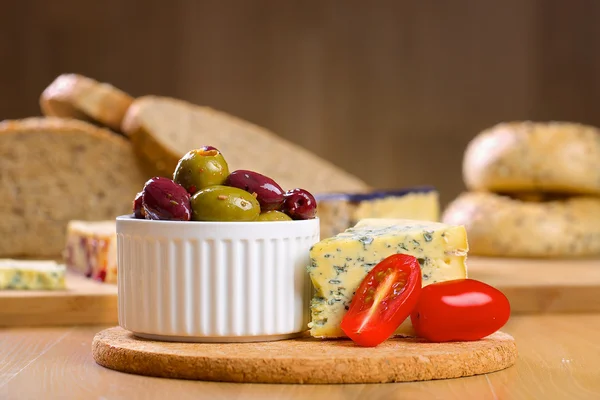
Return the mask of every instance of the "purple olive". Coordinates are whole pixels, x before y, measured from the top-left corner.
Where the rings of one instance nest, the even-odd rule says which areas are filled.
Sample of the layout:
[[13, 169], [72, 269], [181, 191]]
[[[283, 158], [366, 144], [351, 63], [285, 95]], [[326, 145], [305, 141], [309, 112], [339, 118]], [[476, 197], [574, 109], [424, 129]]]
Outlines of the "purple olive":
[[316, 216], [317, 203], [313, 195], [304, 189], [296, 188], [285, 193], [285, 197], [282, 209], [285, 213], [293, 219], [296, 220], [312, 219]]
[[143, 191], [142, 191], [138, 193], [137, 194], [133, 202], [133, 213], [135, 218], [140, 219], [144, 219], [144, 213], [142, 201]]
[[143, 210], [146, 219], [155, 220], [171, 220], [190, 221], [191, 215], [190, 194], [181, 186], [167, 178], [159, 177], [154, 177], [146, 182], [144, 187], [142, 196]]
[[224, 184], [228, 186], [239, 188], [255, 195], [261, 207], [261, 212], [279, 210], [284, 200], [284, 190], [272, 179], [259, 173], [247, 170], [236, 170], [229, 174]]

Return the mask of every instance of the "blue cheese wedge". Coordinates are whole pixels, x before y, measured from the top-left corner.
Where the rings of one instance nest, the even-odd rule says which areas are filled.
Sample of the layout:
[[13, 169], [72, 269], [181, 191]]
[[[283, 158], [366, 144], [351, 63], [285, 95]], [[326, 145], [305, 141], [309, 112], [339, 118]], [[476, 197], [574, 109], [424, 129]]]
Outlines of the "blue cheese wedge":
[[335, 235], [354, 225], [362, 219], [375, 218], [411, 219], [415, 220], [438, 221], [440, 217], [439, 195], [435, 188], [428, 186], [420, 186], [394, 190], [381, 190], [364, 193], [334, 193], [317, 195], [316, 199], [318, 203], [317, 213], [320, 220], [322, 238], [327, 238]]
[[65, 266], [52, 261], [33, 261], [5, 259], [0, 260], [0, 289], [29, 290], [60, 290], [66, 288], [65, 281], [66, 270]]
[[[384, 258], [394, 254], [407, 254], [416, 257], [421, 265], [423, 286], [438, 282], [467, 277], [466, 259], [468, 250], [467, 234], [464, 226], [453, 226], [435, 222], [398, 219], [364, 219], [353, 227], [333, 237], [322, 240], [311, 248], [310, 254], [311, 264], [308, 268], [310, 277], [315, 289], [314, 297], [311, 302], [311, 322], [309, 326], [311, 335], [315, 337], [328, 338], [346, 337], [339, 326], [356, 290], [369, 271]], [[395, 333], [409, 336], [414, 334], [408, 318]]]

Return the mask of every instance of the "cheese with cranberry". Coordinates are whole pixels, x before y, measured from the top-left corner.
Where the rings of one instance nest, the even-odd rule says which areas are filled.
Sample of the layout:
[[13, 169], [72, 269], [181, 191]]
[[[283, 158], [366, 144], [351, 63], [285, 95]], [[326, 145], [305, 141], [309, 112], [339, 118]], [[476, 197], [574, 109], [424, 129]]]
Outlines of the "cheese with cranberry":
[[67, 242], [64, 254], [65, 263], [68, 269], [78, 272], [88, 277], [102, 282], [117, 283], [117, 254], [116, 221], [70, 221], [67, 227]]

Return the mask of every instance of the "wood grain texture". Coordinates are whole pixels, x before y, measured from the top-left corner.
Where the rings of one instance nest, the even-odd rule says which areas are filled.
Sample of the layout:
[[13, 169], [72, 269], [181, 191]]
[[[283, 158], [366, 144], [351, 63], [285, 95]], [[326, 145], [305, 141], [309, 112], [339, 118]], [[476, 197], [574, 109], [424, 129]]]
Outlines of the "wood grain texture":
[[[232, 113], [269, 129], [325, 157], [376, 187], [397, 187], [429, 183], [439, 187], [443, 204], [455, 197], [463, 189], [460, 173], [462, 153], [468, 141], [480, 130], [501, 121], [517, 119], [570, 120], [600, 126], [600, 74], [600, 3], [589, 0], [518, 0], [498, 1], [458, 0], [453, 2], [380, 0], [373, 2], [339, 0], [291, 2], [260, 0], [248, 2], [232, 0], [173, 0], [168, 8], [159, 0], [109, 0], [102, 2], [24, 0], [3, 5], [0, 32], [0, 53], [5, 61], [0, 66], [0, 119], [24, 117], [40, 112], [36, 101], [44, 88], [60, 73], [78, 72], [115, 85], [134, 95], [155, 94], [177, 97]], [[377, 157], [358, 157], [367, 148]]]
[[118, 323], [117, 286], [113, 284], [103, 284], [73, 273], [67, 273], [66, 283], [68, 288], [63, 291], [0, 291], [0, 327], [15, 326], [44, 326], [86, 324], [113, 324]]
[[600, 312], [600, 259], [553, 259], [547, 260], [537, 259], [491, 258], [473, 256], [468, 258], [468, 276], [473, 279], [480, 280], [493, 286], [502, 291], [510, 301], [512, 313], [558, 313], [581, 312]]
[[48, 328], [41, 331], [38, 331], [33, 334], [23, 334], [23, 330], [11, 330], [5, 329], [0, 332], [0, 388], [26, 368], [38, 358], [42, 356], [52, 347], [69, 335], [71, 328]]
[[[219, 383], [152, 378], [115, 372], [97, 365], [92, 358], [91, 345], [94, 335], [107, 327], [95, 326], [69, 328], [12, 328], [1, 331], [0, 354], [6, 354], [6, 349], [21, 343], [28, 343], [7, 362], [9, 366], [28, 364], [8, 382], [0, 384], [0, 394], [3, 399], [39, 399], [39, 394], [43, 392], [48, 399], [76, 399], [87, 398], [124, 399], [164, 399], [167, 392], [170, 397], [184, 400], [201, 398], [220, 399], [312, 399], [316, 400], [401, 399], [405, 398], [462, 400], [466, 399], [501, 400], [558, 399], [596, 399], [600, 393], [600, 382], [597, 378], [597, 372], [600, 368], [600, 345], [597, 341], [597, 333], [600, 329], [600, 314], [519, 316], [511, 318], [503, 330], [515, 337], [519, 347], [519, 357], [515, 366], [495, 373], [458, 379], [390, 384], [314, 385], [275, 385]], [[60, 329], [66, 336], [30, 362], [32, 350], [42, 342], [42, 336]]]
[[360, 348], [348, 340], [335, 340], [325, 341], [308, 337], [273, 342], [216, 344], [170, 343], [140, 339], [119, 326], [99, 332], [91, 345], [95, 362], [105, 367], [119, 371], [149, 376], [210, 381], [253, 383], [337, 384], [342, 383], [378, 383], [420, 381], [463, 377], [494, 372], [514, 365], [517, 357], [517, 348], [511, 335], [498, 332], [480, 341], [457, 343], [427, 343], [423, 340], [411, 338], [396, 338], [386, 341], [375, 348]]
[[600, 329], [600, 318], [599, 314], [589, 315], [560, 315], [535, 317], [531, 319], [524, 317], [516, 320], [515, 329], [506, 329], [513, 334], [524, 352], [520, 355], [519, 366], [515, 371], [507, 370], [504, 375], [489, 374], [489, 381], [499, 399], [521, 398], [526, 399], [538, 398], [551, 399], [597, 399], [600, 395], [600, 381], [598, 377], [600, 354], [600, 345], [597, 340], [597, 336], [591, 333]]

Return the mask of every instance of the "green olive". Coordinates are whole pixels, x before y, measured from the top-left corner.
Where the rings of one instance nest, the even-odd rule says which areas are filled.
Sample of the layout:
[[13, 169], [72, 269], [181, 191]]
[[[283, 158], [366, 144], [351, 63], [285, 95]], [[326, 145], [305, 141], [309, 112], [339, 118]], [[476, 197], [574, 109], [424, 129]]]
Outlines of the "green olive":
[[237, 188], [220, 185], [217, 185], [208, 187], [197, 192], [191, 197], [192, 216], [192, 220], [199, 221], [254, 221], [260, 215], [260, 206], [256, 198], [251, 194], [241, 189]]
[[199, 149], [191, 150], [179, 160], [173, 175], [173, 180], [177, 183], [182, 186], [192, 195], [204, 188], [216, 185], [220, 185], [224, 183], [229, 174], [228, 165], [220, 152], [212, 146], [206, 146]]
[[257, 221], [292, 221], [292, 220], [289, 216], [282, 212], [278, 211], [268, 211], [263, 213], [262, 213], [258, 216]]

